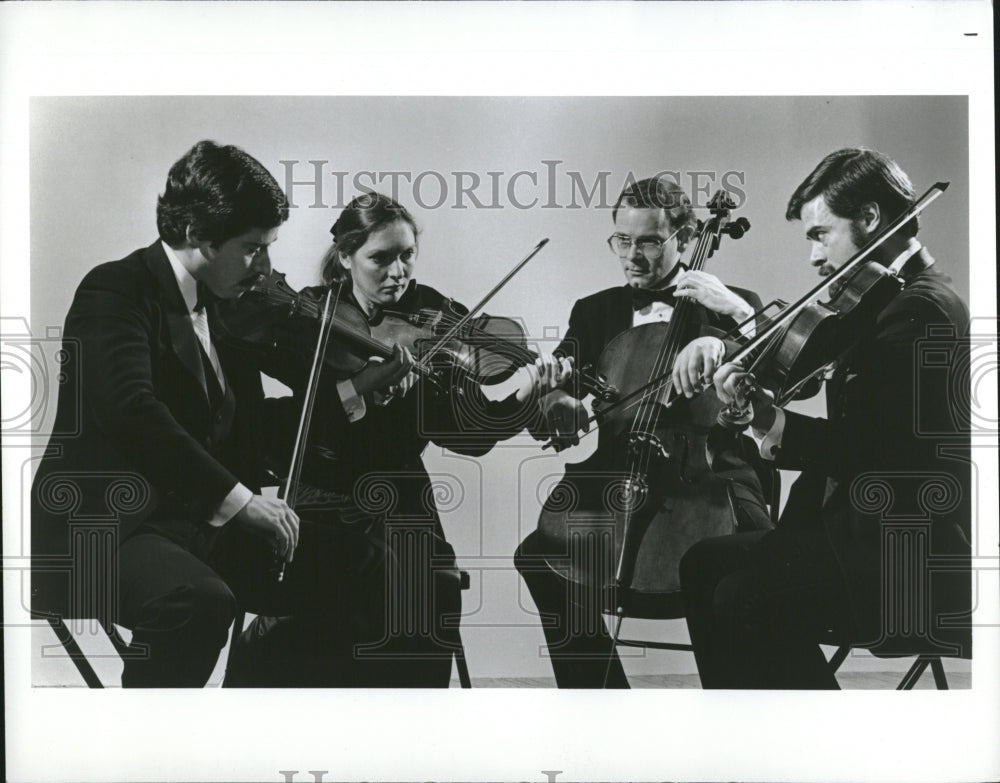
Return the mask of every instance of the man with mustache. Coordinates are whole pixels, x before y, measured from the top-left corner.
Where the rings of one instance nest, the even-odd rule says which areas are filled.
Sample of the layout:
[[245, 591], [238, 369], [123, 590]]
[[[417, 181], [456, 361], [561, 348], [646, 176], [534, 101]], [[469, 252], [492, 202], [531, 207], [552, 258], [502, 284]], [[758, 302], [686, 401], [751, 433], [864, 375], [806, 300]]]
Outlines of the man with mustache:
[[[157, 208], [158, 241], [119, 260], [94, 267], [79, 285], [65, 322], [66, 380], [60, 385], [54, 433], [32, 485], [32, 608], [36, 615], [93, 618], [118, 623], [134, 632], [121, 679], [124, 687], [202, 687], [209, 679], [238, 607], [274, 613], [311, 612], [320, 628], [331, 623], [323, 597], [338, 590], [339, 572], [325, 553], [333, 550], [321, 531], [307, 531], [284, 501], [261, 496], [263, 396], [260, 372], [212, 337], [205, 302], [237, 297], [257, 274], [270, 272], [269, 250], [288, 215], [288, 202], [276, 181], [258, 161], [236, 147], [201, 141], [172, 166]], [[398, 350], [395, 359], [354, 380], [359, 393], [401, 380], [409, 370], [409, 360]], [[86, 522], [111, 519], [114, 540], [93, 546]], [[281, 586], [271, 572], [275, 557], [289, 563], [296, 553], [296, 567]], [[350, 541], [335, 550], [359, 562], [370, 553], [352, 551]]]
[[[728, 288], [713, 274], [685, 269], [680, 255], [693, 237], [697, 223], [690, 199], [676, 182], [661, 175], [635, 182], [622, 191], [612, 212], [614, 230], [607, 243], [622, 268], [627, 285], [602, 291], [575, 302], [569, 321], [569, 329], [554, 354], [560, 379], [569, 369], [594, 365], [612, 338], [632, 327], [671, 320], [676, 297], [688, 297], [696, 303], [691, 338], [704, 327], [713, 327], [724, 333], [751, 317], [761, 304], [754, 292]], [[628, 682], [603, 621], [599, 591], [577, 596], [567, 580], [545, 565], [548, 544], [537, 529], [525, 538], [515, 554], [515, 563], [541, 614], [550, 656], [558, 687], [628, 687]], [[770, 525], [758, 477], [743, 456], [744, 443], [732, 437], [715, 451], [713, 466], [720, 475], [729, 478], [739, 529], [755, 530]], [[581, 399], [586, 393], [577, 385], [549, 392], [541, 401], [544, 434], [560, 449], [579, 443], [579, 432], [587, 430], [587, 411]], [[715, 351], [715, 344], [694, 340], [677, 356], [672, 379], [678, 391], [691, 396], [707, 359], [706, 350]]]
[[[918, 365], [918, 341], [944, 333], [939, 352], [949, 350], [960, 367], [969, 320], [968, 310], [918, 239], [915, 217], [873, 251], [869, 259], [899, 272], [904, 288], [837, 360], [826, 386], [827, 418], [813, 418], [775, 407], [770, 392], [761, 392], [753, 402], [752, 427], [760, 441], [761, 455], [779, 468], [800, 471], [775, 530], [707, 539], [691, 548], [680, 565], [688, 623], [703, 688], [838, 688], [834, 673], [820, 650], [819, 642], [882, 647], [900, 655], [925, 652], [924, 644], [963, 655], [971, 653], [969, 629], [940, 622], [945, 616], [959, 617], [969, 611], [970, 474], [967, 458], [968, 436], [945, 438], [920, 432], [944, 433], [956, 409], [941, 376]], [[824, 276], [831, 274], [915, 202], [911, 180], [893, 160], [873, 150], [851, 148], [830, 153], [798, 187], [788, 203], [786, 218], [801, 221], [812, 250], [809, 262]], [[928, 552], [949, 558], [949, 573], [916, 572], [904, 585], [893, 581], [889, 567], [892, 520], [866, 507], [862, 486], [872, 479], [885, 486], [890, 506], [884, 513], [918, 520], [929, 514]], [[890, 615], [884, 597], [921, 607], [929, 596], [930, 617], [917, 618], [926, 638], [895, 643], [901, 618]], [[723, 401], [731, 401], [744, 371], [728, 363], [714, 372], [714, 385]], [[923, 477], [958, 492], [928, 500], [911, 480]]]

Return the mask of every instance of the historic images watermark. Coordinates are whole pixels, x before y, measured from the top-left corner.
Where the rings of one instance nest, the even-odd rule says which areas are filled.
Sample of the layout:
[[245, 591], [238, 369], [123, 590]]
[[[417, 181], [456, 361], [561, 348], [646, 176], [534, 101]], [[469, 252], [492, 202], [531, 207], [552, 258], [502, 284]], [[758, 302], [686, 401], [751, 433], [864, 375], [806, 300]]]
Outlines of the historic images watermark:
[[[310, 781], [310, 778], [303, 777], [299, 778], [295, 777], [300, 774], [300, 770], [279, 770], [279, 774], [283, 783], [298, 783], [298, 781]], [[309, 770], [304, 773], [311, 776], [311, 783], [325, 783], [325, 776], [329, 774], [330, 770]], [[563, 774], [563, 770], [541, 770], [540, 773], [545, 776], [545, 783], [557, 783], [559, 775]]]
[[666, 177], [684, 188], [697, 208], [706, 208], [712, 194], [721, 188], [729, 192], [738, 209], [747, 201], [745, 172], [734, 170], [723, 171], [701, 170], [678, 171], [672, 170], [645, 173], [601, 171], [584, 172], [566, 168], [562, 159], [542, 159], [536, 168], [512, 171], [492, 170], [413, 171], [395, 170], [359, 170], [353, 172], [335, 169], [328, 159], [305, 160], [278, 160], [283, 172], [285, 193], [292, 208], [343, 209], [354, 196], [377, 191], [390, 196], [395, 200], [414, 204], [424, 209], [612, 209], [620, 192], [646, 177]]

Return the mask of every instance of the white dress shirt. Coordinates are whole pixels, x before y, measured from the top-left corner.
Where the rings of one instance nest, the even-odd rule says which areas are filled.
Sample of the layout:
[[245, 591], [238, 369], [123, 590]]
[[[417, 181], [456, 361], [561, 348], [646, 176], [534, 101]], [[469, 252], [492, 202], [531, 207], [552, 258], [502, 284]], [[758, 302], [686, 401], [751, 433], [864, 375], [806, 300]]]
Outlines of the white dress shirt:
[[[188, 316], [192, 324], [192, 329], [204, 349], [215, 372], [224, 394], [226, 388], [225, 381], [217, 353], [211, 341], [208, 327], [207, 316], [204, 310], [199, 313], [193, 312], [197, 302], [197, 281], [183, 265], [174, 250], [165, 243], [161, 242], [172, 269], [187, 308]], [[218, 506], [209, 522], [213, 526], [218, 527], [224, 525], [249, 503], [254, 493], [242, 483], [237, 483]]]
[[664, 302], [654, 301], [645, 307], [639, 310], [633, 311], [632, 327], [648, 323], [663, 322], [669, 322], [674, 310], [673, 306]]

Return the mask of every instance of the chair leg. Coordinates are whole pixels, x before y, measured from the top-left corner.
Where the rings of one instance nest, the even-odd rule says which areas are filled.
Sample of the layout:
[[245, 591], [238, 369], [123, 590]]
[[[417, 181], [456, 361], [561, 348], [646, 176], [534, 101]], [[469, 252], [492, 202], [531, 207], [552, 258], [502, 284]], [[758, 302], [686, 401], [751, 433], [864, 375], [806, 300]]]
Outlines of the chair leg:
[[615, 651], [618, 644], [623, 618], [623, 614], [617, 614], [615, 626], [612, 638], [611, 647], [609, 651], [604, 676], [602, 683], [602, 688], [607, 688], [608, 679], [610, 674], [610, 670], [614, 661]]
[[836, 673], [848, 656], [850, 652], [850, 646], [846, 645], [838, 648], [829, 661], [831, 672]]
[[909, 690], [913, 688], [930, 662], [930, 659], [923, 656], [919, 656], [904, 677], [897, 688], [897, 690]]
[[[233, 622], [229, 646], [229, 656], [231, 656], [237, 642], [244, 629], [246, 615], [243, 610], [237, 609]], [[227, 657], [227, 672], [228, 670], [229, 659]]]
[[931, 659], [930, 663], [936, 686], [938, 690], [949, 690], [948, 685], [944, 670], [942, 661], [940, 657], [935, 657]]
[[62, 645], [68, 656], [74, 663], [79, 673], [83, 678], [86, 684], [90, 688], [102, 689], [104, 686], [61, 617], [48, 617], [47, 621]]
[[116, 651], [123, 660], [129, 653], [129, 646], [122, 637], [117, 628], [112, 622], [102, 622], [101, 625]]
[[472, 687], [463, 644], [460, 635], [456, 628], [456, 634], [458, 638], [458, 647], [454, 653], [454, 658], [461, 689], [469, 689]]

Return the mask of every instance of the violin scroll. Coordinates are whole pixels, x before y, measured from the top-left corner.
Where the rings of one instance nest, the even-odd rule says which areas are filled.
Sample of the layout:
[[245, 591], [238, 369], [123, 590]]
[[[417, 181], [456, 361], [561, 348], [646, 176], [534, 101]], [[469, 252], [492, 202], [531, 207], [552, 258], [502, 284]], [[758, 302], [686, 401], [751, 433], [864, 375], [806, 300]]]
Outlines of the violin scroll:
[[743, 432], [753, 419], [753, 408], [751, 400], [751, 396], [756, 387], [756, 381], [753, 375], [748, 373], [737, 382], [733, 400], [719, 411], [717, 418], [719, 424], [727, 429], [739, 432]]

